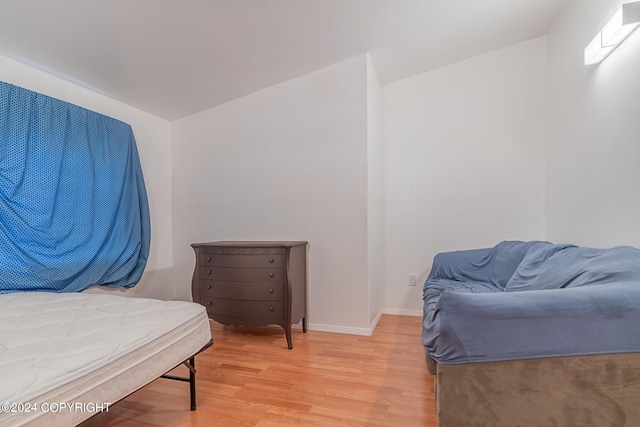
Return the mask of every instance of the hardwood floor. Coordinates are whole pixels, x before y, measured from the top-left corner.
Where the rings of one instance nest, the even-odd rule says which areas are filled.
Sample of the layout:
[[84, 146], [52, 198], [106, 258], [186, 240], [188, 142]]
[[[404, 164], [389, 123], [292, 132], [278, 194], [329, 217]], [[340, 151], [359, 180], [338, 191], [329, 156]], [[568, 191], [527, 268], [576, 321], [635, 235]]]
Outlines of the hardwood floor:
[[[101, 413], [83, 423], [82, 427], [97, 426], [283, 426], [436, 426], [433, 377], [427, 373], [421, 341], [421, 319], [417, 317], [383, 315], [372, 336], [368, 337], [312, 331], [304, 334], [299, 329], [293, 330], [293, 350], [288, 350], [282, 329], [277, 327], [250, 329], [227, 327], [211, 322], [214, 345], [196, 358], [197, 378], [197, 411], [189, 411], [188, 383], [159, 379], [109, 408], [109, 412]], [[187, 368], [179, 367], [173, 373], [185, 375]]]

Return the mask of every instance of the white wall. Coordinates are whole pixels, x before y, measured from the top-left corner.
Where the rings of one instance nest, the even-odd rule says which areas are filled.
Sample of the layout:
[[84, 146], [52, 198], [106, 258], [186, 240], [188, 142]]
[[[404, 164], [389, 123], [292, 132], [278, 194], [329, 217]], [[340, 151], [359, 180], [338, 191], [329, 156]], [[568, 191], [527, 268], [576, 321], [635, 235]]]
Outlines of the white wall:
[[369, 314], [369, 324], [374, 326], [382, 310], [382, 178], [382, 101], [381, 86], [377, 77], [375, 68], [368, 54], [366, 60], [367, 88], [367, 170], [368, 191], [367, 200], [368, 270]]
[[367, 233], [367, 89], [366, 56], [363, 55], [173, 122], [173, 222], [175, 278], [181, 300], [190, 298], [190, 286], [195, 260], [190, 243], [220, 240], [306, 240], [310, 242], [309, 325], [312, 329], [337, 330], [345, 332], [365, 333], [369, 327], [367, 264], [368, 260]]
[[[640, 121], [635, 117], [640, 109], [640, 30], [597, 67], [585, 67], [582, 62], [583, 49], [620, 4], [621, 0], [570, 0], [546, 37], [532, 40], [397, 82], [381, 88], [368, 55], [363, 55], [171, 123], [44, 72], [0, 55], [0, 80], [53, 96], [131, 123], [136, 136], [150, 200], [153, 231], [151, 255], [141, 284], [124, 294], [189, 300], [194, 259], [190, 242], [229, 239], [285, 239], [310, 241], [310, 324], [314, 328], [361, 333], [372, 327], [381, 306], [392, 312], [419, 314], [421, 307], [421, 285], [430, 269], [433, 255], [442, 251], [493, 245], [502, 239], [542, 239], [601, 247], [625, 244], [640, 246], [640, 199], [636, 185], [640, 180]], [[407, 287], [407, 274], [418, 274], [417, 288]]]
[[133, 129], [141, 159], [142, 167], [149, 199], [152, 230], [152, 239], [150, 255], [146, 269], [141, 281], [136, 287], [126, 291], [118, 290], [109, 290], [123, 295], [154, 297], [164, 299], [172, 299], [174, 294], [170, 271], [173, 264], [171, 246], [172, 237], [171, 228], [171, 168], [170, 149], [171, 139], [169, 122], [104, 96], [83, 87], [6, 57], [0, 55], [0, 80], [75, 104], [115, 118], [130, 124]]
[[[502, 240], [544, 239], [545, 177], [546, 38], [538, 38], [394, 83], [383, 88], [383, 272], [383, 306], [397, 312], [421, 314], [422, 300], [421, 286], [430, 270], [433, 256], [442, 251], [492, 246]], [[418, 285], [414, 288], [407, 286], [407, 274], [418, 274]]]
[[552, 27], [548, 36], [549, 50], [549, 65], [547, 173], [547, 237], [552, 241], [573, 243], [595, 247], [607, 247], [625, 244], [640, 247], [640, 119], [640, 31], [636, 31], [623, 44], [598, 66], [583, 66], [583, 50], [621, 4], [620, 0], [574, 1], [569, 2]]

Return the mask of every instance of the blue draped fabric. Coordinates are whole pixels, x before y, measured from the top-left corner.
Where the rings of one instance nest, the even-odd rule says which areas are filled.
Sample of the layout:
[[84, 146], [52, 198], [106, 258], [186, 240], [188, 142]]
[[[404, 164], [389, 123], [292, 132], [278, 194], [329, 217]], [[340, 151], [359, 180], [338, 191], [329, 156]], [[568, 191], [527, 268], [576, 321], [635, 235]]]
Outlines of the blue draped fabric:
[[484, 362], [576, 355], [640, 352], [640, 335], [637, 328], [640, 323], [640, 249], [624, 246], [607, 249], [598, 249], [536, 241], [532, 242], [507, 241], [490, 248], [440, 253], [434, 259], [433, 266], [423, 288], [424, 304], [422, 337], [426, 352], [440, 364]]
[[114, 287], [132, 287], [139, 281], [147, 261], [150, 242], [150, 223], [147, 196], [133, 132], [128, 124], [80, 107], [0, 81], [0, 293], [19, 291], [76, 292], [95, 285]]

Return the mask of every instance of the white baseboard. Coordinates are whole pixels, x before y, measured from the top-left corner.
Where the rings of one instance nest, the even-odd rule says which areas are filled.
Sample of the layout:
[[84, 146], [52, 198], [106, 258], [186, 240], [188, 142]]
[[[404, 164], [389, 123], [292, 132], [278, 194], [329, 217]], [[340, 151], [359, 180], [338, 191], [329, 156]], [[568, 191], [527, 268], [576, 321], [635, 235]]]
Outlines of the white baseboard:
[[412, 316], [421, 317], [424, 315], [423, 314], [422, 310], [397, 309], [387, 308], [383, 308], [382, 311], [383, 314], [397, 315]]
[[371, 331], [372, 334], [374, 330], [383, 314], [383, 309], [381, 308], [378, 312], [370, 327]]
[[[396, 309], [382, 308], [378, 313], [372, 323], [368, 328], [363, 328], [321, 324], [313, 323], [307, 323], [308, 330], [312, 330], [316, 331], [338, 333], [366, 336], [371, 336], [383, 314], [397, 315], [421, 317], [423, 314], [421, 310]], [[294, 325], [293, 328], [301, 328], [301, 325]]]
[[368, 328], [350, 327], [345, 326], [329, 325], [313, 323], [308, 323], [307, 326], [309, 330], [319, 331], [324, 332], [339, 333], [356, 335], [367, 336], [371, 336], [375, 328], [383, 313], [383, 310], [381, 309], [376, 316], [372, 323]]
[[343, 326], [329, 325], [310, 323], [307, 326], [309, 330], [325, 332], [338, 333], [355, 335], [368, 336], [372, 335], [372, 328], [367, 328], [349, 327]]

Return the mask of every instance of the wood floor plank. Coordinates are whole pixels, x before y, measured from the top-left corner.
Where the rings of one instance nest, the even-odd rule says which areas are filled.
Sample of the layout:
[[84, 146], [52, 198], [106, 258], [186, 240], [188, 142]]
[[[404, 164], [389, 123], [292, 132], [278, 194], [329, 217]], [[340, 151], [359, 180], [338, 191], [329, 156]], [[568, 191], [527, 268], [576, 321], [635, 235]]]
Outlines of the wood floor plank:
[[[304, 335], [298, 328], [293, 331], [293, 350], [288, 350], [282, 329], [275, 327], [251, 329], [228, 327], [210, 322], [215, 345], [196, 357], [197, 377], [197, 411], [189, 411], [188, 384], [164, 379], [157, 380], [109, 408], [109, 412], [101, 413], [83, 423], [81, 427], [122, 426], [138, 427], [159, 426], [219, 426], [228, 427], [317, 426], [390, 426], [403, 425], [436, 427], [433, 378], [426, 370], [423, 348], [420, 341], [421, 319], [417, 317], [383, 315], [371, 337], [310, 331]], [[187, 375], [183, 366], [174, 369], [174, 374]]]

